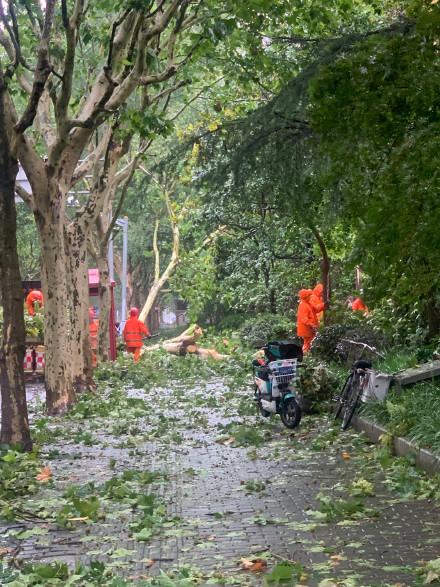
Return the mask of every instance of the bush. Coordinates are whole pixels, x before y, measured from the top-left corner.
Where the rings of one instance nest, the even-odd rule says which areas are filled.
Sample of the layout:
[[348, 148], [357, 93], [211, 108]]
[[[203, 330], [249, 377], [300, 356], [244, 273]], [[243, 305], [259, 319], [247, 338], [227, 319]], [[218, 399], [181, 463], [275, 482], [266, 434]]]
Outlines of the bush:
[[347, 360], [347, 354], [342, 350], [338, 348], [341, 340], [346, 338], [358, 342], [363, 342], [373, 347], [380, 349], [384, 349], [387, 345], [387, 340], [384, 334], [374, 329], [363, 321], [357, 325], [349, 324], [335, 324], [327, 327], [317, 334], [313, 341], [310, 352], [313, 357], [323, 361], [336, 362], [341, 363]]
[[325, 364], [314, 361], [311, 357], [307, 356], [305, 360], [306, 366], [298, 370], [299, 380], [299, 393], [300, 403], [304, 412], [325, 411], [329, 411], [331, 404], [331, 399], [339, 389], [341, 384], [340, 379], [336, 373]]
[[249, 315], [241, 313], [237, 313], [228, 315], [221, 319], [218, 325], [218, 331], [229, 330], [239, 330], [249, 319]]
[[423, 302], [417, 302], [411, 305], [397, 306], [393, 300], [389, 299], [383, 301], [375, 308], [371, 315], [366, 317], [366, 322], [376, 329], [385, 333], [393, 346], [404, 346], [412, 350], [415, 350], [426, 342], [427, 338], [427, 327], [425, 318], [426, 312]]
[[248, 320], [240, 332], [240, 339], [243, 345], [250, 347], [255, 347], [262, 346], [270, 341], [279, 340], [296, 340], [296, 325], [293, 324], [292, 320], [283, 316], [271, 314], [262, 314], [257, 317]]

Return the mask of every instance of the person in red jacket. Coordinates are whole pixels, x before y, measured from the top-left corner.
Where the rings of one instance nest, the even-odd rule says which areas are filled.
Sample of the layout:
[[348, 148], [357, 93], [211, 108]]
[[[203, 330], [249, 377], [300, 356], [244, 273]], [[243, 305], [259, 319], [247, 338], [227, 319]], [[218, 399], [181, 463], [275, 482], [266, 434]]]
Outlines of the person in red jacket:
[[310, 348], [312, 341], [318, 330], [317, 319], [315, 312], [310, 302], [310, 298], [312, 294], [312, 290], [306, 290], [304, 289], [299, 292], [300, 302], [298, 309], [297, 326], [297, 332], [298, 336], [302, 337], [304, 342], [302, 349], [305, 354]]
[[36, 315], [35, 308], [37, 304], [40, 309], [43, 305], [43, 293], [39, 290], [32, 290], [27, 297], [26, 302], [27, 307], [29, 316], [33, 316]]
[[89, 307], [89, 326], [90, 338], [92, 357], [92, 362], [93, 366], [97, 366], [97, 362], [96, 351], [98, 343], [98, 336], [99, 322], [96, 318], [95, 311], [93, 307]]
[[123, 335], [127, 352], [134, 354], [134, 360], [138, 361], [140, 357], [140, 351], [143, 345], [143, 337], [151, 337], [147, 327], [138, 318], [139, 312], [137, 308], [131, 308], [130, 313], [130, 317], [127, 321], [123, 331]]

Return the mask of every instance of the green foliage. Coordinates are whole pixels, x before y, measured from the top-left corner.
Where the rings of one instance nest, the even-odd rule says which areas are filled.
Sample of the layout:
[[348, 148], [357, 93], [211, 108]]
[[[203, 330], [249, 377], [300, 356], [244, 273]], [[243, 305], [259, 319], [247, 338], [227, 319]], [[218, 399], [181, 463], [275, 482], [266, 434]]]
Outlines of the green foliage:
[[438, 408], [440, 396], [440, 390], [436, 382], [422, 382], [402, 391], [392, 388], [388, 393], [384, 402], [367, 402], [362, 409], [362, 413], [386, 427], [390, 434], [398, 436], [406, 436], [419, 447], [427, 446], [434, 454], [440, 454], [440, 440], [439, 436], [440, 416]]
[[266, 585], [275, 584], [273, 585], [291, 584], [295, 579], [297, 580], [301, 577], [303, 570], [301, 563], [292, 563], [289, 561], [284, 561], [277, 564], [271, 572], [265, 577]]
[[[345, 345], [341, 345], [341, 339], [348, 339], [357, 342], [362, 342], [378, 349], [379, 352], [385, 348], [387, 344], [387, 340], [383, 333], [375, 329], [363, 320], [359, 320], [354, 327], [352, 323], [346, 324], [335, 324], [322, 329], [313, 340], [310, 352], [311, 356], [326, 361], [339, 363], [351, 361], [358, 357], [349, 355], [351, 351]], [[363, 358], [371, 358], [365, 355]]]
[[276, 340], [291, 340], [296, 338], [293, 322], [288, 318], [283, 316], [271, 314], [261, 314], [254, 318], [248, 320], [242, 328], [240, 332], [240, 337], [241, 341], [244, 345], [252, 348], [262, 346], [268, 342]]
[[24, 310], [24, 314], [26, 333], [26, 337], [29, 338], [36, 339], [41, 342], [44, 341], [44, 319], [43, 308], [37, 308], [34, 316], [30, 316], [27, 311], [26, 306]]
[[157, 105], [144, 110], [134, 109], [126, 109], [120, 117], [121, 127], [118, 132], [121, 139], [125, 136], [131, 136], [134, 132], [138, 133], [141, 138], [146, 139], [154, 139], [158, 136], [169, 136], [173, 131], [174, 127], [173, 123], [169, 120], [158, 110]]
[[427, 337], [426, 320], [424, 316], [426, 309], [424, 304], [420, 301], [416, 301], [411, 304], [400, 305], [391, 298], [380, 300], [382, 301], [376, 305], [372, 314], [364, 318], [365, 323], [385, 334], [390, 345], [394, 347], [403, 347], [409, 351], [415, 351], [418, 347], [422, 346]]
[[352, 482], [348, 490], [350, 495], [355, 497], [372, 496], [374, 495], [374, 491], [373, 484], [363, 478], [359, 478], [359, 479]]
[[325, 522], [331, 522], [338, 521], [342, 519], [353, 519], [361, 517], [372, 517], [378, 514], [376, 511], [364, 507], [364, 502], [361, 500], [357, 500], [351, 501], [344, 498], [334, 500], [330, 497], [326, 496], [322, 493], [319, 493], [316, 499], [320, 502], [319, 512], [325, 515]]
[[218, 427], [220, 432], [222, 432], [222, 436], [217, 440], [222, 441], [226, 441], [233, 437], [233, 446], [255, 446], [257, 447], [263, 444], [270, 438], [270, 432], [259, 431], [255, 426], [244, 424], [240, 425], [232, 421], [232, 423], [225, 425], [219, 425]]
[[300, 397], [302, 407], [304, 411], [326, 411], [330, 403], [332, 397], [337, 391], [340, 385], [340, 378], [331, 365], [315, 359], [310, 355], [305, 358], [304, 367], [298, 368], [298, 393]]
[[435, 203], [438, 191], [438, 178], [434, 171], [437, 166], [439, 113], [437, 106], [439, 57], [436, 45], [440, 23], [438, 6], [421, 3], [413, 4], [411, 20], [398, 25], [384, 34], [371, 35], [351, 47], [329, 64], [321, 68], [311, 84], [312, 106], [309, 111], [311, 125], [319, 133], [322, 153], [329, 160], [329, 167], [321, 177], [323, 189], [339, 186], [338, 200], [342, 203], [342, 212], [350, 223], [355, 238], [351, 260], [360, 264], [371, 278], [363, 285], [370, 297], [377, 299], [392, 297], [395, 304], [414, 306], [421, 298], [436, 307], [438, 303], [439, 250], [437, 246], [438, 234], [438, 210]]
[[34, 494], [38, 491], [37, 483], [35, 477], [38, 472], [38, 468], [37, 457], [35, 453], [22, 453], [17, 450], [10, 449], [5, 444], [0, 447], [0, 519], [14, 519], [16, 511], [13, 501], [14, 499]]
[[262, 480], [258, 479], [253, 479], [255, 480], [249, 480], [244, 484], [243, 489], [248, 492], [260, 492], [266, 489], [266, 485]]
[[107, 567], [104, 563], [96, 561], [92, 562], [88, 566], [79, 564], [74, 569], [70, 570], [66, 564], [55, 559], [52, 563], [45, 563], [25, 564], [21, 570], [5, 569], [0, 561], [0, 580], [1, 584], [7, 584], [13, 587], [28, 587], [48, 585], [69, 585], [79, 587], [92, 587], [98, 585], [105, 587], [123, 587], [132, 585], [132, 581], [115, 577], [113, 571]]

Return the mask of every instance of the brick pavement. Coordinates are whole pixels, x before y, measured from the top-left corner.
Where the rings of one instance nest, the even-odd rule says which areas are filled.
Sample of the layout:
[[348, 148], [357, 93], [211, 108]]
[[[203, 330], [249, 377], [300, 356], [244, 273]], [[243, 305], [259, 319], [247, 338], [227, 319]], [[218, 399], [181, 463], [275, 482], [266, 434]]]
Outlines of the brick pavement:
[[[366, 507], [379, 509], [377, 517], [326, 523], [317, 513], [319, 492], [347, 500], [347, 487], [352, 480], [370, 475], [361, 448], [364, 444], [356, 434], [345, 433], [336, 438], [332, 432], [333, 421], [322, 418], [305, 418], [301, 427], [293, 432], [284, 429], [277, 415], [265, 421], [258, 416], [238, 415], [236, 410], [252, 400], [241, 396], [234, 407], [227, 390], [219, 383], [207, 386], [202, 383], [196, 389], [198, 396], [217, 397], [217, 407], [206, 409], [199, 405], [191, 390], [174, 388], [164, 403], [164, 389], [145, 394], [142, 390], [131, 390], [131, 396], [146, 398], [146, 410], [152, 413], [160, 400], [168, 418], [177, 418], [170, 432], [162, 438], [147, 440], [135, 448], [119, 446], [126, 436], [115, 438], [95, 420], [97, 445], [89, 446], [72, 441], [61, 441], [53, 448], [61, 453], [51, 462], [57, 491], [73, 484], [81, 486], [93, 480], [101, 483], [124, 469], [135, 468], [150, 471], [168, 471], [170, 482], [151, 486], [166, 501], [168, 515], [176, 518], [162, 527], [151, 541], [135, 541], [128, 527], [131, 516], [107, 510], [106, 519], [87, 524], [77, 523], [75, 532], [50, 526], [47, 534], [20, 541], [19, 556], [25, 561], [49, 562], [55, 558], [66, 562], [103, 560], [120, 575], [126, 577], [169, 571], [177, 565], [193, 565], [206, 575], [216, 572], [228, 578], [229, 584], [264, 585], [264, 577], [240, 569], [240, 557], [251, 558], [260, 552], [267, 557], [269, 569], [284, 558], [301, 563], [306, 574], [300, 584], [315, 587], [326, 578], [350, 586], [416, 585], [415, 570], [421, 562], [440, 557], [440, 510], [436, 500], [400, 500], [390, 492], [381, 473], [374, 476], [375, 497], [363, 498]], [[216, 443], [221, 431], [218, 426], [232, 421], [252, 425], [270, 438], [260, 447]], [[265, 486], [261, 491], [246, 490], [246, 482], [261, 480]], [[50, 504], [55, 489], [41, 487]], [[19, 543], [2, 535], [0, 547]], [[33, 528], [34, 523], [11, 524], [16, 528]], [[179, 445], [171, 441], [170, 433], [180, 435]], [[110, 458], [116, 460], [114, 471], [109, 468]], [[152, 425], [145, 415], [145, 431]], [[156, 560], [151, 568], [146, 568], [149, 560]], [[350, 460], [343, 457], [343, 451], [351, 454]]]

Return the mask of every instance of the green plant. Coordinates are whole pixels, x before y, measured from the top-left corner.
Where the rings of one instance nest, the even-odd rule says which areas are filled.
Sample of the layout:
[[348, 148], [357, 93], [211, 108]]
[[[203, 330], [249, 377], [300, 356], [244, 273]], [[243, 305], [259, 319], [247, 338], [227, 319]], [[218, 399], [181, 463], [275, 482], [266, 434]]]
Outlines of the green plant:
[[268, 314], [261, 314], [247, 321], [240, 331], [240, 337], [241, 341], [245, 346], [252, 347], [262, 346], [270, 341], [277, 340], [291, 340], [296, 339], [296, 328], [291, 319], [280, 315]]
[[365, 343], [380, 350], [386, 348], [387, 344], [387, 339], [379, 330], [375, 330], [364, 321], [360, 321], [357, 325], [349, 324], [334, 324], [322, 329], [313, 340], [310, 355], [323, 361], [343, 363], [356, 357], [348, 357], [348, 353], [346, 348], [340, 344], [342, 339], [347, 339]]
[[26, 333], [27, 338], [37, 339], [37, 340], [42, 342], [44, 339], [44, 317], [42, 309], [37, 308], [34, 316], [30, 316], [25, 308], [24, 314]]
[[333, 499], [319, 492], [316, 499], [320, 502], [319, 512], [325, 515], [325, 521], [330, 522], [345, 519], [351, 519], [361, 517], [371, 517], [377, 515], [376, 511], [364, 507], [364, 504], [362, 500], [358, 500], [350, 501], [345, 498]]

